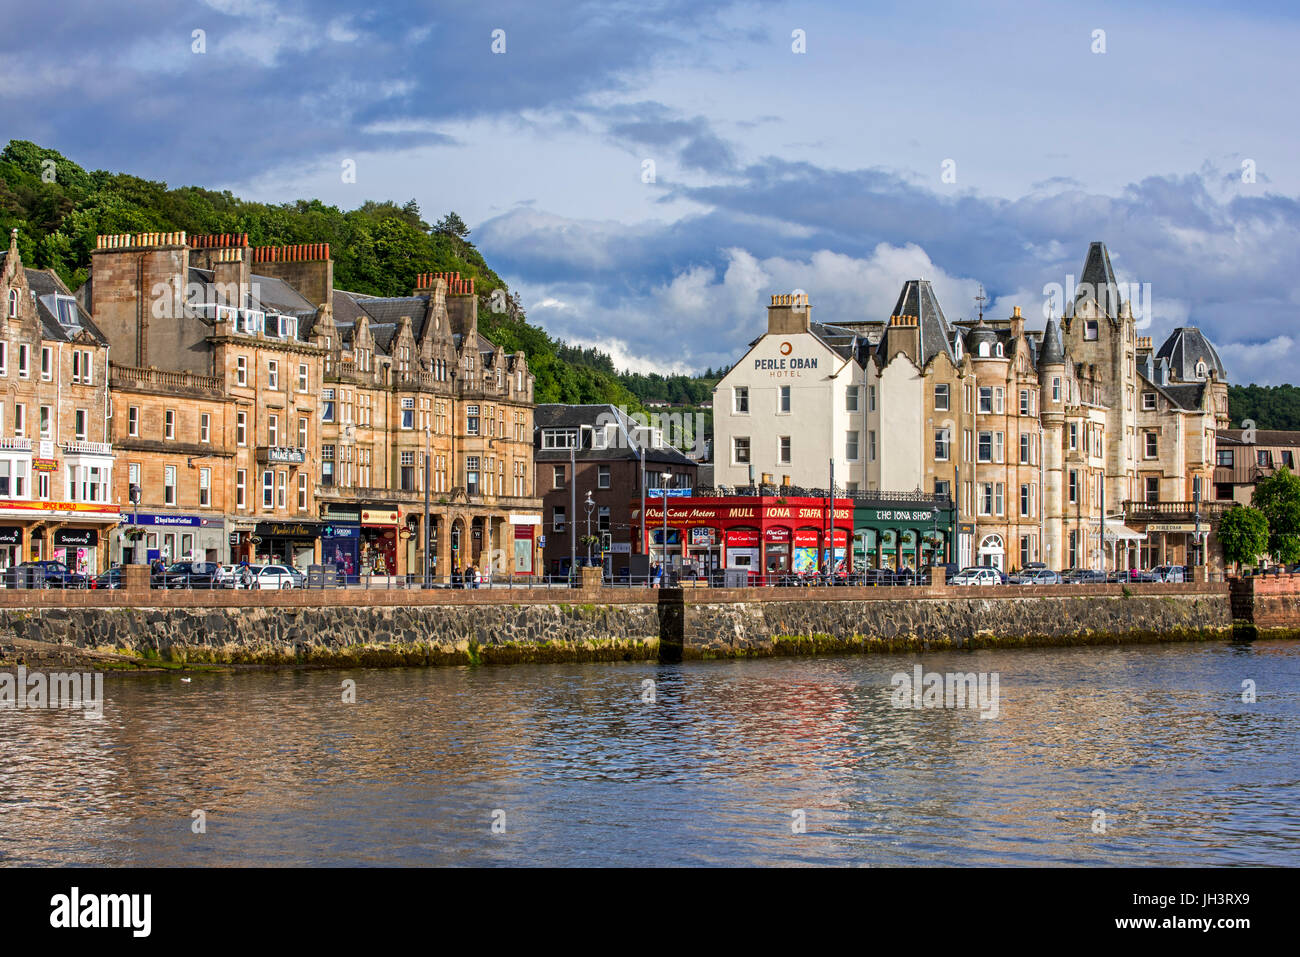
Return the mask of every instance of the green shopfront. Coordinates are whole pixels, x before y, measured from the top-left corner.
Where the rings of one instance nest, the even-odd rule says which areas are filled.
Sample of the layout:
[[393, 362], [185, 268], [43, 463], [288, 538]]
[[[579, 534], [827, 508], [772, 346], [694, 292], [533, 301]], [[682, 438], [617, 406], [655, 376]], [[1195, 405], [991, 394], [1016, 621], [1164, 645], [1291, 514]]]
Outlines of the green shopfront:
[[951, 501], [945, 497], [917, 495], [896, 501], [887, 497], [854, 497], [853, 567], [856, 571], [868, 568], [910, 569], [918, 570], [930, 564], [954, 561], [954, 511]]

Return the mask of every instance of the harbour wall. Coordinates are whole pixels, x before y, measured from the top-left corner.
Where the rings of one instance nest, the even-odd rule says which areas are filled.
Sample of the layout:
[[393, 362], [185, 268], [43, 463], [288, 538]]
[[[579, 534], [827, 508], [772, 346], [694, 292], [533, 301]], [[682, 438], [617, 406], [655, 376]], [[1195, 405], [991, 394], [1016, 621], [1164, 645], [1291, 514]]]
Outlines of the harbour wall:
[[[1233, 601], [1228, 584], [1186, 583], [1119, 586], [1038, 586], [991, 588], [943, 586], [732, 589], [659, 589], [623, 588], [366, 591], [351, 590], [260, 592], [220, 591], [0, 592], [0, 661], [14, 663], [39, 645], [112, 656], [124, 666], [188, 667], [206, 665], [331, 666], [339, 667], [563, 661], [666, 660], [784, 655], [1225, 639], [1234, 635]], [[1297, 588], [1295, 623], [1300, 631], [1300, 592]]]

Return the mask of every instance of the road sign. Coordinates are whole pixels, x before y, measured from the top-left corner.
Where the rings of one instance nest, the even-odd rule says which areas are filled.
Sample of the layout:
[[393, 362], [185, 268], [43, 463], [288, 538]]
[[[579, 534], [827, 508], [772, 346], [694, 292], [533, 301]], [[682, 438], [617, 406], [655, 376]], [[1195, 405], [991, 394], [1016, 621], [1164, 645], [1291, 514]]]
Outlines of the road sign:
[[662, 489], [652, 488], [647, 491], [647, 495], [652, 498], [661, 498], [665, 496], [672, 498], [675, 497], [691, 497], [692, 493], [692, 489], [688, 488], [676, 488]]
[[545, 548], [546, 544], [546, 535], [540, 535], [538, 541], [539, 547]]

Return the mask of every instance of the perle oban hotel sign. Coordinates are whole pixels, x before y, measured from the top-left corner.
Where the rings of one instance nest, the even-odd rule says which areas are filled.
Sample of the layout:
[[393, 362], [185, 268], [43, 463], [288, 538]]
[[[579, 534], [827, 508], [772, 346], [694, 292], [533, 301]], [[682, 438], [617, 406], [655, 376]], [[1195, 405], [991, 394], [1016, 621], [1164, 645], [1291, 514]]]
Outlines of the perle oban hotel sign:
[[755, 358], [754, 363], [754, 369], [760, 371], [768, 371], [771, 377], [777, 378], [786, 377], [800, 377], [802, 370], [817, 370], [818, 359], [813, 357], [792, 356], [793, 346], [789, 341], [783, 341], [780, 345], [779, 350], [781, 354], [781, 358]]

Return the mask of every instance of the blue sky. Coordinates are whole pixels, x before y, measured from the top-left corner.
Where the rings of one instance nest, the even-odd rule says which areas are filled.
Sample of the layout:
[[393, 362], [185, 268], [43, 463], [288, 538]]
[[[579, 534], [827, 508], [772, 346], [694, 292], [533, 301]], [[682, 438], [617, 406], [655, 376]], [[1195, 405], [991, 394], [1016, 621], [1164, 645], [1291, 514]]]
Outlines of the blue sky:
[[[1300, 47], [1300, 18], [1281, 3], [1239, 10], [1202, 3], [717, 3], [431, 3], [396, 0], [375, 11], [345, 0], [59, 1], [60, 20], [76, 30], [51, 30], [48, 7], [8, 9], [0, 46], [0, 137], [35, 139], [92, 168], [121, 169], [177, 185], [196, 183], [275, 203], [313, 196], [350, 208], [368, 199], [417, 199], [429, 220], [453, 208], [473, 227], [472, 239], [522, 297], [531, 319], [571, 342], [599, 345], [631, 369], [693, 370], [734, 360], [762, 327], [769, 293], [806, 290], [818, 319], [885, 318], [904, 280], [931, 278], [950, 319], [971, 316], [981, 282], [998, 317], [1020, 304], [1035, 326], [1043, 321], [1044, 286], [1078, 276], [1089, 241], [1106, 241], [1121, 281], [1151, 285], [1147, 333], [1160, 339], [1177, 325], [1199, 324], [1215, 339], [1234, 382], [1294, 382], [1300, 335], [1292, 330], [1300, 295], [1290, 281], [1300, 262], [1300, 182], [1294, 50]], [[356, 162], [356, 183], [342, 181], [343, 161]], [[496, 30], [504, 31], [504, 52], [492, 51]]]

